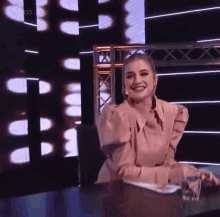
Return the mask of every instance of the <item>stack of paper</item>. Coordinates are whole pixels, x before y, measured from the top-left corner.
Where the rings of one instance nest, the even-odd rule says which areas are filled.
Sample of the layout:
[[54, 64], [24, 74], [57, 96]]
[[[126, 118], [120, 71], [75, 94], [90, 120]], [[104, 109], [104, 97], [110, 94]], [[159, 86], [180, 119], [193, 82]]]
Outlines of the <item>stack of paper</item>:
[[133, 181], [133, 180], [124, 179], [123, 181], [126, 183], [135, 185], [141, 187], [154, 191], [160, 193], [166, 194], [170, 194], [175, 192], [179, 190], [180, 188], [181, 190], [181, 186], [179, 185], [167, 185], [153, 184], [149, 184], [149, 183]]

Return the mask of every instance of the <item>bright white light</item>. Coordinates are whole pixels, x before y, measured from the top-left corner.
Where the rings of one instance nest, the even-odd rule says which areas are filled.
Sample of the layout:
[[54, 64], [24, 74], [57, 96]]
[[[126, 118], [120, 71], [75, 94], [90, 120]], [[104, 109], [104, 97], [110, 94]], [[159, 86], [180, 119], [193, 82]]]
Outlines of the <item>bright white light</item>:
[[195, 74], [202, 74], [215, 73], [219, 73], [220, 71], [220, 70], [214, 70], [212, 71], [205, 71], [193, 72], [189, 72], [175, 73], [170, 73], [156, 74], [159, 76], [165, 76], [172, 75], [170, 76], [175, 75], [180, 75]]
[[110, 2], [112, 0], [98, 0], [99, 5], [100, 4]]
[[[100, 54], [99, 57], [99, 62], [105, 63], [109, 63], [110, 61], [111, 60], [109, 55], [106, 55], [104, 60], [104, 55]], [[106, 59], [107, 59], [107, 60], [106, 61]]]
[[39, 80], [39, 78], [25, 78], [28, 80]]
[[24, 22], [24, 24], [34, 26], [38, 27], [37, 26], [37, 25], [32, 23]]
[[23, 7], [24, 3], [24, 1], [22, 0], [8, 0], [8, 2], [9, 2], [13, 5], [14, 5], [18, 6]]
[[15, 121], [10, 123], [8, 127], [8, 132], [11, 134], [20, 136], [23, 135], [27, 135], [28, 133], [28, 122], [26, 118], [25, 120], [21, 120]]
[[218, 131], [184, 131], [184, 133], [188, 133], [201, 134], [220, 134], [220, 132]]
[[70, 141], [65, 144], [65, 150], [68, 151], [68, 155], [67, 153], [64, 157], [71, 157], [78, 156], [77, 140], [76, 138], [72, 141]]
[[12, 6], [5, 6], [4, 8], [4, 12], [7, 16], [9, 18], [16, 21], [20, 22], [24, 22], [24, 8], [20, 6], [16, 6], [10, 5]]
[[71, 128], [73, 129], [70, 129], [64, 132], [64, 138], [68, 140], [76, 141], [77, 137], [77, 132], [75, 128]]
[[81, 117], [81, 106], [69, 106], [66, 110], [66, 115], [71, 116]]
[[[132, 26], [134, 27], [129, 27], [125, 32], [126, 37], [129, 39], [130, 39], [129, 42], [129, 44], [138, 44], [136, 43], [144, 44], [145, 42], [145, 38], [143, 38], [143, 34], [145, 34], [144, 31], [144, 30], [143, 28], [141, 32], [140, 27], [136, 26]], [[137, 33], [138, 31], [138, 35]]]
[[40, 81], [39, 84], [39, 90], [40, 94], [45, 94], [51, 92], [51, 84], [47, 82], [43, 81]]
[[78, 28], [90, 28], [95, 27], [100, 25], [98, 24], [92, 24], [94, 25], [89, 25], [81, 26]]
[[75, 121], [74, 123], [78, 125], [82, 124], [81, 123], [81, 121]]
[[65, 21], [67, 22], [62, 22], [60, 25], [60, 30], [65, 33], [73, 35], [79, 35], [79, 22], [69, 21]]
[[71, 83], [73, 84], [69, 84], [67, 88], [69, 90], [67, 91], [76, 92], [81, 92], [81, 84], [79, 83]]
[[38, 54], [39, 52], [38, 51], [26, 50], [24, 51], [28, 53], [33, 53]]
[[100, 112], [102, 112], [102, 110], [103, 110], [105, 106], [103, 106], [100, 108]]
[[42, 142], [41, 145], [41, 153], [42, 157], [44, 155], [51, 154], [49, 153], [53, 152], [53, 145], [49, 144], [51, 143]]
[[197, 162], [183, 161], [179, 161], [180, 163], [187, 164], [192, 164], [205, 165], [218, 166], [220, 166], [220, 164], [214, 163], [209, 163], [201, 162]]
[[184, 102], [170, 102], [173, 104], [196, 104], [198, 103], [207, 104], [205, 103], [209, 104], [216, 103], [220, 103], [220, 101], [186, 101]]
[[207, 42], [216, 41], [220, 41], [220, 37], [219, 39], [215, 39], [201, 40], [196, 42]]
[[127, 54], [124, 59], [126, 59], [132, 55], [132, 54], [137, 53], [144, 54], [146, 53], [142, 50], [132, 50], [131, 49], [130, 54]]
[[80, 10], [78, 8], [78, 0], [60, 0], [60, 3], [59, 3], [61, 7], [62, 7], [68, 10], [76, 11]]
[[37, 31], [45, 31], [49, 29], [48, 23], [44, 20], [40, 18], [38, 18], [37, 21]]
[[36, 0], [36, 6], [39, 7], [44, 6], [48, 4], [48, 0]]
[[125, 9], [127, 10], [128, 14], [125, 20], [127, 25], [129, 26], [125, 33], [126, 36], [129, 40], [128, 44], [136, 44], [138, 43], [145, 44], [145, 1], [143, 0], [128, 0], [125, 4]]
[[[20, 136], [21, 135], [27, 135], [28, 133], [28, 123], [27, 119], [23, 120], [20, 120], [12, 122], [9, 124], [8, 129], [9, 133], [11, 134]], [[52, 126], [52, 121], [48, 119], [44, 118], [40, 118], [40, 130], [43, 131], [50, 129]]]
[[45, 131], [51, 128], [52, 126], [52, 121], [46, 118], [40, 118], [40, 129], [41, 131]]
[[30, 161], [29, 153], [29, 149], [30, 148], [27, 147], [23, 148], [17, 149], [10, 154], [10, 160], [12, 163], [19, 164], [26, 163]]
[[[105, 93], [105, 92], [100, 92], [100, 96], [101, 98], [100, 98], [100, 103], [102, 104], [102, 103], [106, 102], [106, 103], [110, 103], [111, 102], [111, 98], [109, 93]], [[106, 101], [108, 99], [108, 101]], [[110, 97], [110, 98], [109, 97]], [[109, 99], [108, 98], [109, 98]], [[104, 101], [103, 101], [104, 100]]]
[[67, 58], [69, 59], [65, 59], [63, 62], [64, 67], [68, 69], [75, 70], [80, 70], [80, 59], [78, 58]]
[[106, 29], [111, 27], [113, 23], [113, 20], [111, 16], [107, 15], [100, 15], [98, 16], [99, 22], [99, 29]]
[[9, 79], [6, 84], [7, 85], [7, 89], [12, 92], [17, 93], [23, 93], [21, 94], [27, 93], [27, 80], [24, 78], [11, 78], [13, 79]]
[[65, 100], [66, 103], [70, 105], [74, 105], [81, 106], [81, 94], [79, 93], [72, 93], [74, 94], [70, 94], [66, 96], [64, 100]]
[[93, 54], [95, 52], [93, 51], [83, 51], [78, 53], [82, 54]]
[[36, 10], [38, 19], [39, 18], [41, 18], [46, 16], [46, 13], [44, 9], [40, 7], [37, 7]]
[[73, 129], [70, 129], [64, 132], [64, 138], [68, 140], [69, 140], [65, 145], [65, 150], [68, 151], [68, 154], [65, 155], [65, 157], [78, 156], [77, 139], [77, 132], [75, 128], [71, 128]]
[[214, 7], [210, 8], [200, 9], [195, 10], [191, 10], [182, 12], [172, 13], [160, 15], [147, 17], [144, 19], [153, 19], [161, 17], [173, 16], [175, 15], [186, 14], [190, 13], [199, 12], [205, 11], [212, 10], [220, 9], [220, 7]]
[[103, 92], [109, 89], [107, 85], [101, 81], [100, 82], [100, 86], [102, 83], [102, 86], [100, 88], [101, 91]]

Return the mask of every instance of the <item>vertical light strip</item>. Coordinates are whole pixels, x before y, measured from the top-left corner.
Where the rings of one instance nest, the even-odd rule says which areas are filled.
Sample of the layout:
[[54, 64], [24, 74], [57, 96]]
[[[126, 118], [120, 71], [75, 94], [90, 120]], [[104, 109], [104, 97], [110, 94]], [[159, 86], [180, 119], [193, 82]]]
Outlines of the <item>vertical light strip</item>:
[[125, 3], [125, 9], [128, 13], [127, 17], [125, 19], [127, 26], [129, 26], [127, 30], [126, 28], [125, 34], [128, 40], [129, 40], [128, 43], [131, 44], [145, 44], [145, 0], [130, 0]]
[[46, 8], [44, 8], [48, 3], [48, 1], [46, 0], [36, 0], [36, 4], [37, 20], [37, 31], [44, 31], [49, 30], [49, 27], [47, 19], [48, 15], [47, 16], [48, 12]]
[[[64, 100], [68, 107], [64, 108], [66, 109], [66, 114], [67, 116], [80, 117], [81, 115], [81, 86], [80, 82], [70, 83], [66, 88], [67, 88], [67, 92], [71, 92], [65, 95]], [[66, 142], [64, 148], [67, 153], [66, 154], [64, 157], [69, 157], [76, 156], [78, 155], [77, 140], [77, 136], [76, 129], [71, 127], [71, 128], [66, 130], [64, 133], [64, 137], [66, 140]], [[75, 123], [76, 124], [77, 120]]]

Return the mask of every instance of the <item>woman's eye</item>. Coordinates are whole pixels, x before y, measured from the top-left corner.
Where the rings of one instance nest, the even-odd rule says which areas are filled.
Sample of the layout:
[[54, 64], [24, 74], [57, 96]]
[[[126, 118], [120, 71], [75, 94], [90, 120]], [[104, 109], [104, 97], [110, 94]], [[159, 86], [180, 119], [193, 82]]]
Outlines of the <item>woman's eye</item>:
[[125, 76], [127, 77], [125, 78], [129, 79], [133, 77], [132, 75]]
[[145, 76], [149, 75], [147, 74], [149, 73], [143, 73], [140, 75]]

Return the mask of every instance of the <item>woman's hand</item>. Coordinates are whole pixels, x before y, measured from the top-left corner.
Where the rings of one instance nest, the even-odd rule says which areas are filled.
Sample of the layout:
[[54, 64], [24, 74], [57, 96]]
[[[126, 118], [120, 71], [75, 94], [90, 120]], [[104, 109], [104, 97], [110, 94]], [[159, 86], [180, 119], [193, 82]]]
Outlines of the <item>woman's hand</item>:
[[173, 164], [171, 167], [169, 175], [169, 179], [171, 184], [180, 184], [180, 179], [182, 175], [186, 174], [199, 175], [197, 174], [201, 175], [202, 181], [204, 183], [209, 183], [212, 185], [216, 186], [220, 185], [220, 181], [219, 179], [215, 177], [213, 173], [207, 170], [203, 169], [201, 169], [197, 170], [194, 166], [190, 165], [186, 165], [179, 163], [175, 163], [177, 164]]
[[216, 186], [220, 185], [220, 180], [214, 176], [214, 174], [210, 171], [203, 169], [201, 169], [197, 170], [201, 173], [202, 181], [202, 182], [206, 183], [210, 183], [212, 185]]
[[176, 163], [172, 165], [170, 170], [169, 177], [169, 183], [172, 184], [178, 184], [179, 186], [180, 182], [181, 176], [185, 174], [198, 174], [198, 170], [193, 166], [191, 165], [187, 165], [179, 163]]

